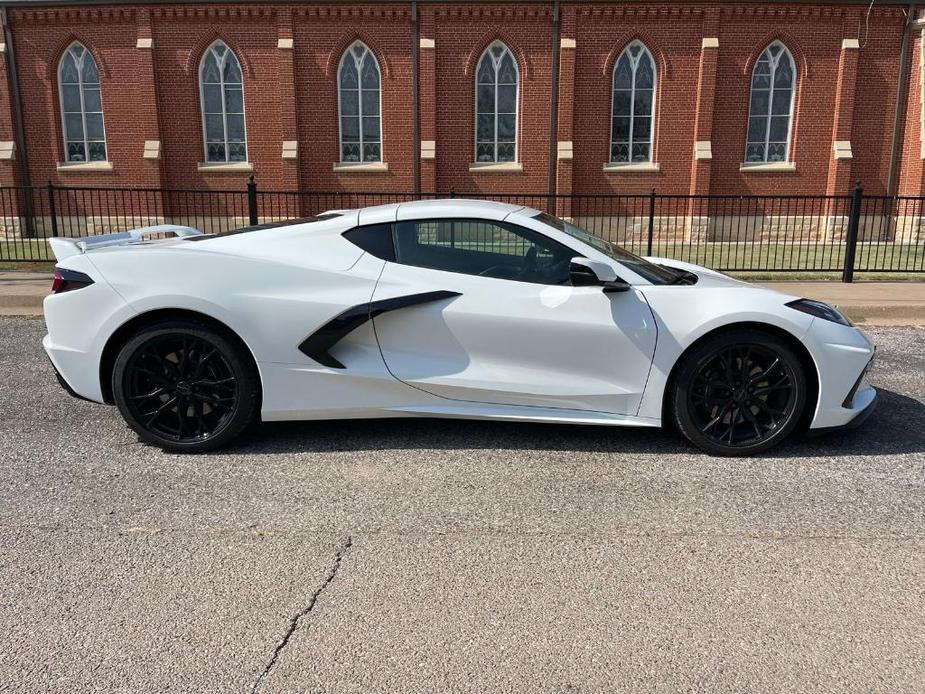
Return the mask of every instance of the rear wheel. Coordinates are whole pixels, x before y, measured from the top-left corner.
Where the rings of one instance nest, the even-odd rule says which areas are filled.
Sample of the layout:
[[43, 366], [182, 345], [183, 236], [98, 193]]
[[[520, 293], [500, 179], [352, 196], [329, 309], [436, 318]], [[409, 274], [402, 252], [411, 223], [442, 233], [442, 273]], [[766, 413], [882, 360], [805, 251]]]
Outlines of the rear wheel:
[[678, 370], [671, 402], [675, 422], [681, 432], [691, 443], [712, 454], [731, 456], [756, 454], [768, 450], [788, 437], [799, 423], [807, 402], [807, 383], [805, 371], [798, 357], [786, 343], [772, 334], [756, 330], [744, 329], [718, 334], [697, 345], [684, 359]]
[[117, 356], [113, 374], [113, 393], [115, 402], [129, 426], [145, 441], [175, 452], [201, 452], [225, 445], [242, 433], [256, 418], [259, 405], [259, 378], [252, 359], [246, 350], [220, 332], [202, 323], [185, 320], [171, 320], [143, 327], [127, 341]]

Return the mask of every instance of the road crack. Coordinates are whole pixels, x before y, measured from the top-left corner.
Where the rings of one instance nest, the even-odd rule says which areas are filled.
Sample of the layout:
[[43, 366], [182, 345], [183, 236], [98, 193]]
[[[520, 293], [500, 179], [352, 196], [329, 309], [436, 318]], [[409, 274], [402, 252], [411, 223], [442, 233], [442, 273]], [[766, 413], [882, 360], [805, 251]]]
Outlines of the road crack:
[[276, 647], [269, 661], [263, 670], [258, 676], [252, 688], [252, 694], [256, 694], [259, 690], [263, 681], [275, 665], [281, 653], [285, 649], [303, 617], [311, 613], [320, 596], [336, 576], [340, 567], [343, 557], [352, 546], [352, 536], [348, 535], [339, 546], [335, 553], [332, 565], [321, 584], [313, 592], [305, 608], [292, 617], [286, 632]]

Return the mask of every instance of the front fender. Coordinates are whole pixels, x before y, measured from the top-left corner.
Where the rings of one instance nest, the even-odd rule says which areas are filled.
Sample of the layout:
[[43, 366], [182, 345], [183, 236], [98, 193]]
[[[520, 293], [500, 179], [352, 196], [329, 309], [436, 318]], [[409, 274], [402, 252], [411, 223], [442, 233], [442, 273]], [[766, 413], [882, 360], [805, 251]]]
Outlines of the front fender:
[[768, 325], [784, 331], [801, 341], [813, 323], [813, 317], [784, 306], [792, 298], [770, 290], [752, 286], [699, 288], [695, 286], [653, 286], [642, 289], [651, 308], [658, 330], [658, 339], [650, 375], [638, 414], [646, 417], [661, 418], [664, 395], [672, 369], [684, 352], [700, 338], [718, 329], [746, 323]]

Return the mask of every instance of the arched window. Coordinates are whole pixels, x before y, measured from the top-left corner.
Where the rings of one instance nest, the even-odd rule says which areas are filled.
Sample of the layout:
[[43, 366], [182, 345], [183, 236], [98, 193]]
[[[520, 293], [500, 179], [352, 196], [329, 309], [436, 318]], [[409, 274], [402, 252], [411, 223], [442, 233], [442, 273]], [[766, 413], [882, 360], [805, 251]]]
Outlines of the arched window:
[[338, 70], [338, 85], [340, 128], [340, 156], [343, 163], [380, 162], [382, 157], [381, 146], [381, 119], [380, 115], [381, 77], [378, 63], [372, 52], [361, 42], [355, 42], [342, 56]]
[[509, 49], [501, 41], [496, 41], [487, 48], [479, 59], [476, 74], [476, 162], [514, 162], [517, 158], [518, 84], [519, 80], [518, 67]]
[[783, 162], [788, 160], [796, 75], [794, 61], [789, 51], [782, 43], [775, 41], [764, 50], [755, 65], [752, 74], [750, 103], [745, 163]]
[[650, 162], [652, 155], [654, 108], [656, 77], [655, 62], [647, 48], [640, 41], [633, 41], [623, 51], [614, 65], [612, 90], [612, 122], [610, 152], [610, 163]]
[[59, 90], [66, 162], [82, 162], [105, 161], [107, 156], [98, 67], [91, 54], [81, 43], [74, 43], [65, 52], [61, 58], [58, 69]]
[[215, 41], [205, 52], [201, 61], [199, 73], [206, 162], [218, 163], [247, 161], [247, 153], [242, 73], [239, 61], [223, 41]]

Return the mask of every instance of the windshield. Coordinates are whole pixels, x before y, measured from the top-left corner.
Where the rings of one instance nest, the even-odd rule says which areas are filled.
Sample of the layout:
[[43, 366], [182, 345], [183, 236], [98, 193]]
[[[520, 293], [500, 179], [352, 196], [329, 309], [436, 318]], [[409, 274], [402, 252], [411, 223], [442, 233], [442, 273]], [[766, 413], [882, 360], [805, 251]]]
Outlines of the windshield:
[[649, 262], [617, 245], [600, 238], [581, 228], [554, 216], [542, 212], [532, 217], [535, 219], [569, 235], [627, 266], [634, 272], [652, 284], [660, 285], [676, 283], [679, 275], [667, 269]]

